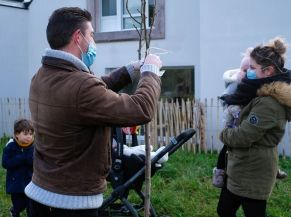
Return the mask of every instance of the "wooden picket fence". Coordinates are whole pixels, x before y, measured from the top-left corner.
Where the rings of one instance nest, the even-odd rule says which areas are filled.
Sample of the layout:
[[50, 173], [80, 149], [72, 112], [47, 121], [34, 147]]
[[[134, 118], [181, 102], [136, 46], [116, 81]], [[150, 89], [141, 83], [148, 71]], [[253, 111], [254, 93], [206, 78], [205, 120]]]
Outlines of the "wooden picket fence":
[[207, 150], [205, 134], [205, 125], [206, 127], [205, 118], [205, 109], [203, 104], [198, 100], [186, 100], [182, 99], [178, 100], [170, 100], [161, 99], [158, 104], [157, 111], [153, 119], [150, 123], [150, 143], [155, 147], [159, 147], [165, 145], [169, 143], [171, 138], [178, 135], [183, 131], [189, 128], [192, 128], [196, 130], [196, 134], [187, 143], [182, 146], [182, 148], [190, 151], [197, 152], [205, 151]]
[[0, 123], [0, 137], [7, 136], [11, 136], [13, 133], [13, 129], [14, 121], [17, 119], [21, 118], [25, 118], [30, 119], [30, 113], [28, 105], [28, 99], [24, 98], [16, 98], [9, 97], [5, 98], [0, 98], [0, 118], [1, 116]]
[[[219, 134], [223, 128], [222, 121], [223, 107], [218, 99], [211, 98], [202, 100], [196, 99], [195, 100], [183, 99], [176, 100], [162, 99], [158, 102], [157, 110], [153, 119], [150, 123], [150, 143], [156, 148], [169, 143], [172, 137], [176, 136], [186, 129], [191, 128], [195, 129], [196, 133], [187, 143], [182, 146], [182, 149], [196, 153], [197, 152], [208, 152], [212, 153], [220, 150], [223, 145], [219, 139]], [[30, 112], [28, 106], [28, 100], [25, 98], [0, 98], [0, 137], [6, 135], [11, 136], [13, 133], [13, 124], [16, 119], [21, 118], [30, 118]], [[285, 156], [291, 156], [291, 127], [289, 122], [286, 128], [286, 132], [279, 146], [279, 153]], [[140, 145], [144, 143], [143, 130], [143, 126], [140, 131], [141, 135], [138, 136]]]

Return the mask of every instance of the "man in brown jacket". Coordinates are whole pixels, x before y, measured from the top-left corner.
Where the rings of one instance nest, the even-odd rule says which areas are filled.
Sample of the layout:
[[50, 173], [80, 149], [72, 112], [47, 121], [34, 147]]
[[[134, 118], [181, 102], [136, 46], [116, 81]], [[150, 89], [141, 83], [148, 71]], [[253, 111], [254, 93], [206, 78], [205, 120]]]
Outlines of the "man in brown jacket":
[[[47, 39], [52, 49], [47, 50], [42, 60], [42, 66], [32, 79], [30, 88], [29, 103], [36, 135], [34, 161], [34, 172], [32, 180], [24, 191], [30, 199], [31, 217], [82, 216], [98, 216], [97, 208], [101, 206], [103, 199], [103, 193], [106, 189], [106, 180], [111, 164], [111, 126], [134, 126], [147, 123], [152, 119], [160, 93], [160, 80], [157, 75], [162, 65], [160, 59], [154, 55], [148, 55], [140, 69], [138, 63], [128, 65], [116, 70], [106, 77], [97, 78], [90, 72], [89, 67], [93, 62], [96, 56], [96, 46], [94, 42], [90, 12], [78, 8], [61, 8], [52, 13], [47, 28]], [[132, 95], [115, 93], [136, 78], [135, 68], [140, 72], [140, 78], [136, 92]]]

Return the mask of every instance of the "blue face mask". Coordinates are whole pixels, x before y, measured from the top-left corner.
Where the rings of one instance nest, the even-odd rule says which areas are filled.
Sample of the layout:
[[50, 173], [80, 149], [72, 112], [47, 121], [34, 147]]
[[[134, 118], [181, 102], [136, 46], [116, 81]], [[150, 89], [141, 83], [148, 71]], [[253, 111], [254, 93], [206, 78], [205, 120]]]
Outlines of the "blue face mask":
[[82, 52], [82, 57], [81, 55], [82, 60], [84, 63], [88, 68], [92, 65], [96, 58], [96, 47], [94, 43], [92, 42], [89, 43], [86, 39], [82, 33], [81, 33], [83, 37], [88, 44], [88, 51], [85, 53], [83, 53], [82, 49], [81, 49], [78, 44], [78, 46], [81, 52]]
[[86, 53], [82, 53], [82, 60], [87, 67], [90, 67], [92, 65], [96, 58], [96, 48], [93, 42], [91, 42], [90, 44], [89, 42], [88, 51]]
[[256, 79], [257, 78], [256, 73], [254, 70], [248, 69], [246, 74], [248, 79]]

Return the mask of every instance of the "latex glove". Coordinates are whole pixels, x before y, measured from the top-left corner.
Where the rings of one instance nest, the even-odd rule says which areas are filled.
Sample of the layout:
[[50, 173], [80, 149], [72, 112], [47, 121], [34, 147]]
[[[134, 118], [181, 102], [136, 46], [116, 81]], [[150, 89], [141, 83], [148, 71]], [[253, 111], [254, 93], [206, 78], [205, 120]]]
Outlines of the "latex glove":
[[148, 54], [145, 59], [144, 62], [144, 64], [151, 64], [156, 66], [160, 69], [162, 67], [162, 63], [159, 56], [152, 54]]
[[162, 76], [163, 72], [161, 74], [160, 70], [162, 66], [162, 62], [159, 57], [159, 56], [152, 54], [150, 54], [145, 58], [143, 66], [141, 68], [141, 73], [146, 72], [144, 71], [149, 71], [154, 73], [159, 76]]

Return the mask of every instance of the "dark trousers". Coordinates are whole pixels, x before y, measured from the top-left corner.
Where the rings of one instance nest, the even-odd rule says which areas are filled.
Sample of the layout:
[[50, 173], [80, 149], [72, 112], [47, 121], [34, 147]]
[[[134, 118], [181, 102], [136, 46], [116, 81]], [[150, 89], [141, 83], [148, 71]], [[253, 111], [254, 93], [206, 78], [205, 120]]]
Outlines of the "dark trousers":
[[224, 145], [220, 152], [218, 156], [217, 165], [216, 164], [217, 169], [221, 169], [225, 170], [226, 166], [226, 159], [227, 161], [226, 157], [227, 147], [228, 146]]
[[30, 200], [29, 204], [30, 208], [30, 217], [98, 217], [98, 210], [96, 209], [75, 210], [62, 209], [50, 207], [44, 205], [37, 202], [33, 200]]
[[217, 211], [218, 215], [221, 217], [236, 217], [236, 213], [240, 206], [242, 206], [243, 212], [244, 210], [245, 217], [266, 217], [266, 200], [257, 200], [239, 196], [232, 193], [224, 187], [225, 188], [222, 188], [218, 204]]
[[29, 200], [27, 196], [23, 193], [13, 193], [11, 194], [12, 208], [10, 210], [12, 214], [13, 217], [18, 217], [21, 212], [26, 209], [27, 215], [29, 216], [28, 206], [28, 202]]

